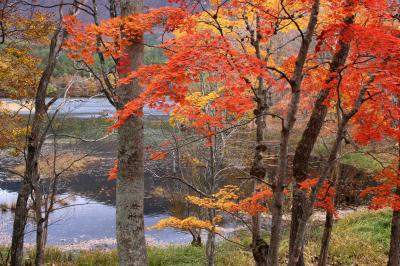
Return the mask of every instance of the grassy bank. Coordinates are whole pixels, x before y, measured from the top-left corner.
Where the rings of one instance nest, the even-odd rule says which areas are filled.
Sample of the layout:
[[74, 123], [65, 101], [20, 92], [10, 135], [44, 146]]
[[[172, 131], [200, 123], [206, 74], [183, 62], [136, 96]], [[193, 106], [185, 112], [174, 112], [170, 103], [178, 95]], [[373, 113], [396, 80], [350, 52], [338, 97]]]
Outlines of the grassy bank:
[[[330, 260], [331, 264], [338, 265], [386, 265], [387, 256], [390, 242], [391, 216], [391, 212], [387, 211], [382, 211], [370, 212], [364, 211], [352, 214], [342, 219], [335, 224], [330, 250]], [[308, 261], [312, 261], [314, 256], [318, 255], [320, 246], [319, 243], [322, 233], [322, 228], [317, 226], [311, 234], [311, 240], [308, 244], [305, 253]]]
[[[330, 251], [330, 265], [385, 265], [389, 246], [390, 226], [391, 214], [387, 211], [369, 212], [363, 211], [354, 213], [344, 218], [336, 223], [334, 228]], [[204, 253], [204, 249], [200, 247], [184, 246], [170, 246], [166, 247], [148, 247], [149, 261], [150, 266], [195, 266], [206, 265], [206, 259]], [[46, 261], [48, 265], [83, 266], [89, 266], [93, 265], [100, 266], [108, 266], [117, 265], [117, 256], [115, 251], [110, 252], [98, 251], [63, 252], [56, 249], [48, 249], [46, 256]], [[229, 242], [222, 242], [218, 244], [216, 265], [220, 266], [247, 265], [254, 265], [251, 253], [238, 247], [238, 246]], [[310, 227], [308, 238], [308, 242], [305, 248], [305, 258], [308, 265], [314, 265], [319, 249], [319, 243], [322, 233], [322, 225], [315, 224]], [[243, 232], [231, 240], [243, 242], [241, 244], [250, 244], [250, 238], [247, 233]], [[281, 251], [281, 257], [284, 258], [286, 254], [288, 239], [288, 232], [284, 232], [284, 236]], [[27, 255], [26, 264], [31, 266], [29, 258], [33, 258], [33, 253]]]

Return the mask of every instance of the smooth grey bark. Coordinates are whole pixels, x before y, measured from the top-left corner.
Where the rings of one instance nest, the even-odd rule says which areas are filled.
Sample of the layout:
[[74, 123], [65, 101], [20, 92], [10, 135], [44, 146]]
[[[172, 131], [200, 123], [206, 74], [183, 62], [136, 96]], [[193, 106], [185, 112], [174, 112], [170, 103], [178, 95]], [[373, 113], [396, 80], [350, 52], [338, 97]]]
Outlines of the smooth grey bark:
[[[118, 175], [116, 187], [116, 228], [119, 265], [126, 266], [143, 266], [148, 264], [147, 257], [144, 227], [144, 170], [143, 147], [143, 121], [141, 117], [132, 115], [118, 130]], [[118, 98], [118, 109], [123, 109], [125, 104], [139, 96], [143, 90], [135, 79], [131, 84], [118, 87], [116, 91]], [[144, 47], [142, 43], [143, 35], [139, 39], [128, 47], [125, 52], [130, 61], [129, 65], [131, 71], [136, 69], [143, 63]], [[143, 0], [121, 0], [120, 4], [122, 16], [127, 16], [133, 13], [139, 13], [143, 11]]]
[[[297, 145], [293, 161], [293, 178], [295, 183], [293, 189], [292, 195], [293, 199], [292, 207], [290, 236], [289, 247], [289, 254], [292, 253], [294, 243], [300, 218], [303, 212], [303, 204], [305, 200], [302, 193], [298, 189], [299, 184], [307, 178], [309, 165], [312, 151], [319, 135], [327, 113], [327, 105], [324, 103], [329, 94], [330, 89], [320, 90], [309, 120], [303, 133], [300, 141]], [[350, 48], [350, 44], [346, 42], [340, 41], [339, 48], [332, 58], [330, 69], [330, 73], [335, 73], [345, 64]], [[350, 16], [344, 21], [347, 26], [354, 22], [354, 16]], [[299, 260], [298, 266], [304, 265], [303, 253], [302, 253]], [[333, 81], [332, 76], [325, 81], [328, 84]], [[343, 35], [344, 31], [340, 34]]]
[[303, 70], [315, 30], [317, 24], [320, 6], [320, 0], [315, 0], [312, 6], [310, 17], [305, 34], [302, 35], [302, 41], [296, 61], [293, 75], [290, 81], [292, 92], [287, 116], [282, 126], [280, 141], [280, 145], [278, 161], [279, 162], [277, 174], [272, 182], [273, 196], [271, 207], [272, 220], [271, 233], [271, 237], [267, 261], [268, 265], [273, 266], [278, 265], [278, 254], [281, 238], [282, 216], [282, 209], [284, 201], [284, 197], [285, 180], [287, 179], [288, 167], [288, 152], [289, 140], [296, 118], [300, 97], [301, 85], [303, 78]]

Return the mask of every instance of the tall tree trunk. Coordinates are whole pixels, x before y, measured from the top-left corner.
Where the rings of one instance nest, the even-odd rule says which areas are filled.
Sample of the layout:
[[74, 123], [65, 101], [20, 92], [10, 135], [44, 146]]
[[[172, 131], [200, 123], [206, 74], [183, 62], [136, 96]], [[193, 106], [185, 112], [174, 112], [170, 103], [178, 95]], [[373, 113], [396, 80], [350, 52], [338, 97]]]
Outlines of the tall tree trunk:
[[[116, 227], [119, 264], [125, 266], [140, 266], [147, 265], [147, 257], [144, 226], [144, 170], [143, 147], [143, 121], [141, 117], [137, 116], [131, 116], [118, 130], [118, 175], [116, 187]], [[142, 91], [137, 81], [133, 81], [131, 84], [118, 87], [117, 92], [119, 104], [118, 108], [122, 109], [126, 103], [138, 97]], [[129, 46], [125, 52], [131, 70], [137, 69], [143, 62], [144, 49], [142, 36], [137, 42]], [[121, 0], [121, 15], [126, 16], [132, 13], [139, 13], [143, 11], [143, 0]]]
[[[263, 154], [266, 150], [264, 134], [266, 126], [266, 112], [268, 111], [270, 102], [268, 89], [265, 86], [263, 77], [258, 77], [258, 86], [255, 91], [256, 107], [254, 111], [256, 127], [256, 145], [254, 153], [254, 157], [252, 166], [250, 170], [250, 175], [253, 179], [253, 193], [256, 193], [258, 189], [258, 183], [266, 178], [266, 168], [263, 162]], [[267, 265], [268, 245], [261, 235], [261, 217], [259, 213], [252, 216], [251, 230], [252, 236], [252, 253], [257, 266], [262, 266]], [[260, 41], [262, 36], [260, 24], [260, 18], [257, 14], [256, 21], [256, 31], [254, 32], [251, 28], [249, 22], [246, 20], [247, 29], [249, 32], [252, 39], [251, 44], [255, 49], [257, 58], [262, 60], [261, 45]]]
[[[334, 219], [332, 211], [327, 210], [326, 212], [326, 216], [323, 235], [321, 240], [321, 244], [320, 253], [318, 259], [318, 266], [326, 266], [328, 261], [329, 253], [330, 240], [331, 240], [333, 225]], [[333, 182], [333, 187], [336, 188], [336, 192], [337, 190], [337, 185], [338, 185], [341, 173], [341, 167], [340, 162], [336, 162], [336, 166], [334, 179]], [[336, 207], [338, 199], [338, 193], [337, 191], [334, 199], [334, 203], [335, 207]]]
[[207, 240], [206, 245], [207, 263], [208, 266], [214, 266], [215, 264], [215, 233], [213, 232], [208, 232]]
[[302, 196], [306, 201], [304, 202], [302, 215], [299, 220], [298, 226], [294, 242], [289, 259], [288, 266], [295, 266], [297, 265], [302, 254], [304, 243], [304, 238], [307, 222], [312, 213], [313, 207], [316, 199], [316, 195], [321, 187], [324, 180], [329, 176], [330, 176], [334, 166], [337, 156], [339, 148], [340, 150], [341, 143], [345, 133], [346, 127], [347, 122], [343, 122], [339, 127], [335, 141], [330, 152], [329, 158], [326, 163], [318, 185], [316, 187], [309, 199], [308, 199], [304, 190]]
[[[256, 144], [255, 155], [252, 167], [250, 171], [250, 174], [254, 180], [253, 183], [253, 192], [257, 192], [257, 185], [260, 180], [264, 180], [266, 176], [266, 169], [262, 161], [263, 157], [262, 153], [267, 149], [264, 142], [264, 131], [266, 127], [266, 117], [264, 113], [267, 111], [268, 107], [267, 92], [264, 87], [264, 82], [262, 78], [259, 78], [259, 85], [257, 93], [257, 107], [254, 112], [256, 116]], [[268, 244], [264, 240], [261, 235], [261, 220], [260, 214], [255, 214], [252, 218], [252, 249], [253, 257], [255, 261], [257, 266], [263, 266], [267, 265]]]
[[[292, 209], [289, 248], [289, 256], [293, 251], [293, 247], [297, 232], [299, 221], [303, 214], [303, 204], [305, 200], [302, 193], [298, 189], [298, 185], [306, 179], [308, 175], [308, 169], [312, 151], [319, 135], [327, 113], [327, 105], [324, 103], [329, 94], [330, 90], [326, 89], [320, 91], [317, 97], [311, 116], [303, 133], [300, 141], [297, 145], [293, 161], [293, 176], [295, 184], [294, 185], [292, 195]], [[336, 72], [339, 68], [345, 64], [350, 48], [349, 43], [341, 41], [338, 50], [333, 57], [330, 69], [330, 73]], [[345, 24], [349, 25], [352, 24], [354, 20], [354, 15], [345, 19]], [[298, 266], [304, 265], [303, 251], [301, 253]], [[326, 79], [326, 83], [330, 83], [333, 79], [330, 77]], [[341, 33], [343, 36], [344, 32]]]
[[[393, 215], [391, 229], [391, 238], [389, 254], [388, 266], [399, 266], [400, 264], [400, 211], [393, 211]], [[398, 195], [400, 195], [400, 191], [398, 189]]]
[[[21, 188], [18, 195], [13, 228], [11, 251], [11, 265], [22, 265], [24, 238], [24, 233], [29, 211], [28, 200], [33, 190], [34, 184], [39, 178], [39, 174], [38, 167], [41, 148], [40, 141], [41, 130], [43, 125], [43, 118], [44, 114], [43, 109], [45, 96], [42, 91], [47, 89], [47, 85], [44, 87], [39, 85], [35, 103], [35, 114], [32, 123], [31, 132], [28, 138], [27, 153], [24, 178]], [[44, 76], [43, 74], [42, 79], [43, 81]]]
[[[212, 194], [216, 193], [216, 176], [215, 176], [217, 164], [217, 143], [218, 139], [215, 135], [212, 140], [212, 144], [209, 148], [209, 154], [210, 158], [208, 166], [207, 173], [208, 194], [212, 195]], [[206, 250], [207, 262], [208, 266], [215, 266], [215, 243], [216, 241], [215, 236], [215, 232], [209, 231], [208, 233], [206, 245]], [[215, 222], [214, 220], [216, 216], [216, 210], [214, 209], [207, 210], [209, 223], [210, 222], [213, 226], [215, 229]]]
[[47, 88], [51, 77], [57, 62], [56, 60], [61, 48], [66, 32], [62, 28], [58, 28], [51, 39], [49, 55], [46, 67], [40, 79], [35, 98], [35, 111], [32, 122], [31, 131], [28, 137], [27, 152], [24, 179], [18, 196], [14, 220], [12, 240], [11, 251], [11, 265], [16, 266], [22, 265], [24, 238], [24, 232], [28, 215], [28, 199], [34, 189], [39, 189], [39, 181], [40, 177], [38, 167], [41, 149], [44, 138], [42, 130], [44, 122], [45, 114], [47, 110], [45, 100], [47, 93]]
[[302, 253], [304, 242], [306, 227], [308, 220], [312, 213], [314, 205], [317, 199], [317, 196], [326, 179], [332, 175], [339, 151], [347, 129], [347, 125], [349, 121], [359, 110], [364, 100], [364, 96], [368, 90], [368, 86], [375, 78], [371, 77], [368, 83], [361, 88], [357, 98], [350, 112], [344, 113], [343, 112], [342, 117], [337, 129], [336, 138], [330, 150], [329, 156], [325, 163], [320, 177], [316, 185], [311, 188], [310, 196], [306, 196], [306, 191], [298, 189], [299, 193], [304, 193], [300, 196], [305, 199], [303, 206], [303, 212], [300, 218], [292, 250], [292, 252], [289, 257], [289, 266], [296, 266]]
[[326, 217], [324, 226], [324, 230], [321, 242], [321, 246], [320, 253], [318, 259], [318, 266], [323, 266], [327, 265], [329, 254], [329, 245], [331, 237], [331, 235], [333, 227], [333, 215], [331, 212], [327, 211], [326, 213]]
[[36, 226], [36, 249], [35, 266], [40, 266], [44, 264], [45, 252], [45, 231], [43, 227], [44, 226], [44, 222], [43, 218], [39, 218], [39, 221], [37, 221]]
[[[399, 266], [400, 264], [400, 211], [398, 210], [393, 210], [393, 214], [391, 228], [391, 238], [389, 254], [388, 266]], [[398, 184], [397, 188], [396, 193], [400, 198], [400, 186]], [[400, 171], [400, 147], [399, 150], [399, 154], [398, 171]], [[400, 179], [400, 174], [398, 174], [398, 178]]]
[[[214, 266], [215, 264], [215, 240], [216, 242], [215, 236], [215, 232], [213, 232], [209, 231], [207, 236], [206, 247], [207, 265], [210, 266]], [[215, 210], [209, 209], [208, 211], [208, 215], [209, 221], [213, 224], [214, 224], [215, 212]]]
[[282, 212], [282, 208], [284, 201], [284, 189], [286, 185], [288, 169], [288, 150], [290, 135], [296, 120], [296, 116], [300, 99], [301, 85], [303, 78], [303, 70], [318, 20], [320, 5], [320, 0], [314, 0], [312, 7], [310, 17], [305, 34], [302, 35], [302, 42], [297, 57], [292, 77], [290, 81], [291, 90], [292, 90], [290, 103], [289, 103], [287, 116], [282, 126], [280, 141], [279, 160], [278, 170], [272, 184], [273, 192], [273, 197], [271, 207], [272, 218], [271, 237], [268, 255], [268, 266], [274, 266], [278, 265], [278, 255], [281, 237]]
[[[320, 252], [318, 260], [318, 266], [324, 266], [327, 264], [329, 255], [329, 249], [330, 241], [332, 233], [333, 225], [333, 215], [332, 210], [326, 210], [326, 216], [323, 235], [321, 241], [321, 245]], [[333, 186], [336, 190], [335, 196], [333, 200], [334, 206], [336, 209], [338, 198], [338, 194], [339, 194], [337, 189], [338, 185], [341, 175], [341, 165], [339, 161], [336, 161], [336, 166], [332, 178]], [[337, 103], [336, 113], [338, 124], [342, 124], [342, 112], [340, 107], [340, 103]], [[338, 153], [340, 156], [342, 149], [341, 144], [339, 147]]]
[[11, 265], [17, 266], [22, 265], [23, 252], [25, 227], [27, 219], [28, 213], [28, 208], [27, 204], [31, 190], [31, 184], [27, 180], [26, 176], [19, 191], [16, 206], [13, 227], [11, 249]]

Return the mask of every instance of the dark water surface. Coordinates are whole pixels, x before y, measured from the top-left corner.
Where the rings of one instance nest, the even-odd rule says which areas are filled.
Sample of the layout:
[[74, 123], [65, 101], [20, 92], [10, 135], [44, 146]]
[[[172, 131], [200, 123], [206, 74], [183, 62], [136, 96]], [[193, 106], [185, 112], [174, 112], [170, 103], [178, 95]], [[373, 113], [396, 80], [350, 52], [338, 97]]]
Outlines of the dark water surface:
[[[116, 156], [116, 140], [103, 143], [94, 143], [89, 147], [83, 147], [90, 149], [91, 155], [98, 156], [104, 159], [97, 165], [69, 178], [59, 197], [65, 199], [69, 207], [61, 207], [51, 215], [51, 225], [49, 229], [48, 244], [68, 244], [91, 240], [115, 238], [115, 186], [114, 182], [107, 181], [108, 172], [111, 167]], [[108, 117], [114, 113], [113, 107], [103, 98], [88, 99], [82, 98], [74, 98], [65, 103], [59, 101], [54, 104], [50, 113], [60, 108], [59, 116], [71, 118], [74, 124], [74, 130], [82, 128], [90, 128], [93, 123], [93, 119], [103, 116]], [[151, 191], [156, 187], [164, 186], [158, 181], [153, 179], [151, 175], [146, 174], [146, 194], [144, 211], [145, 215], [145, 227], [151, 226], [160, 220], [170, 216], [170, 202], [164, 197], [151, 195]], [[146, 231], [147, 240], [165, 243], [187, 243], [191, 241], [190, 234], [172, 229]], [[0, 204], [11, 204], [16, 202], [19, 185], [17, 181], [7, 180], [6, 174], [0, 172]], [[8, 242], [12, 230], [13, 214], [9, 211], [0, 212], [0, 243]], [[33, 225], [29, 224], [26, 231], [27, 235], [26, 239], [27, 243], [34, 243]], [[162, 113], [146, 108], [145, 115], [161, 115]], [[70, 147], [77, 144], [66, 144], [60, 149], [83, 149], [82, 146], [77, 147]], [[147, 138], [149, 134], [154, 135], [158, 128], [146, 129]], [[84, 126], [76, 125], [76, 120]], [[0, 99], [9, 103], [12, 100]], [[28, 114], [27, 109], [21, 114]], [[10, 158], [0, 158], [4, 161]], [[84, 135], [88, 132], [80, 132]]]

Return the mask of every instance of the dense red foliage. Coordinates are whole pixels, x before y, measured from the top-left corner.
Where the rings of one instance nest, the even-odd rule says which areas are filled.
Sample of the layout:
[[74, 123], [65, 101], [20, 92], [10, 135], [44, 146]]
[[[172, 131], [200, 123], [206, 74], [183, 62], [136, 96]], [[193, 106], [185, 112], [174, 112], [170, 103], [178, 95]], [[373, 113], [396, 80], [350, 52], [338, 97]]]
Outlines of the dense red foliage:
[[[103, 21], [100, 26], [82, 24], [73, 17], [65, 18], [71, 37], [66, 44], [72, 59], [82, 60], [88, 65], [94, 64], [94, 54], [99, 51], [116, 60], [119, 73], [128, 77], [118, 80], [119, 84], [126, 84], [137, 78], [145, 91], [136, 99], [127, 104], [124, 109], [118, 112], [115, 127], [119, 127], [130, 115], [141, 115], [141, 108], [146, 104], [154, 108], [179, 115], [200, 134], [210, 136], [227, 125], [246, 117], [253, 117], [252, 111], [256, 103], [254, 89], [261, 78], [276, 95], [274, 110], [280, 116], [287, 111], [287, 102], [290, 98], [290, 78], [294, 69], [296, 45], [273, 46], [272, 40], [277, 36], [285, 36], [298, 30], [290, 23], [284, 27], [280, 5], [269, 5], [262, 1], [210, 1], [205, 9], [201, 1], [174, 0], [181, 8], [170, 7], [153, 10], [145, 14], [137, 14], [124, 18], [117, 18]], [[301, 95], [300, 108], [309, 110], [318, 92], [329, 89], [329, 96], [326, 102], [332, 112], [339, 106], [345, 114], [350, 112], [362, 88], [367, 88], [361, 105], [350, 122], [349, 133], [357, 143], [364, 145], [385, 139], [398, 140], [399, 136], [400, 52], [400, 37], [399, 22], [393, 14], [398, 5], [384, 0], [336, 1], [321, 1], [323, 11], [318, 25], [316, 47], [308, 56]], [[122, 52], [126, 46], [139, 41], [144, 32], [151, 32], [155, 25], [162, 25], [165, 31], [176, 35], [159, 45], [169, 59], [163, 64], [155, 64], [142, 67], [128, 74], [127, 69], [129, 63]], [[393, 198], [383, 197], [398, 186], [398, 175], [386, 170], [378, 175], [381, 186], [368, 190], [378, 195], [373, 202], [374, 207], [386, 205], [396, 209]], [[348, 42], [351, 46], [347, 61], [336, 73], [330, 73], [326, 57], [337, 50], [339, 42]], [[332, 200], [335, 192], [326, 182], [318, 194], [318, 206], [333, 211]], [[294, 14], [307, 14], [313, 1], [305, 0], [287, 0], [284, 7]], [[257, 28], [252, 30], [248, 23], [249, 17], [253, 17], [258, 16]], [[344, 18], [357, 13], [355, 21], [352, 25], [343, 24]], [[263, 49], [262, 54], [253, 47], [256, 34]], [[102, 36], [104, 44], [97, 46], [97, 36]], [[307, 180], [306, 187], [311, 188], [313, 180]], [[218, 95], [209, 98], [211, 91]], [[198, 104], [194, 104], [193, 97], [197, 97]], [[302, 27], [301, 17], [297, 26]], [[200, 87], [207, 83], [207, 90]], [[199, 103], [206, 98], [206, 104]]]

